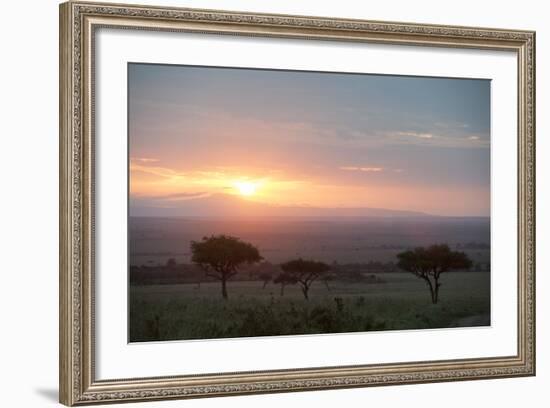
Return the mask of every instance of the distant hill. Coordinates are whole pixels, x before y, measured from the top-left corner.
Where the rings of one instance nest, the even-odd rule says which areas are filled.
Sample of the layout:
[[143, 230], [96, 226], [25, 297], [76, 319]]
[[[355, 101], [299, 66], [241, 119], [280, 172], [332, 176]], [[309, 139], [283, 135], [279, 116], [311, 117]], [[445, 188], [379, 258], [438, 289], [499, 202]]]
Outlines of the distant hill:
[[190, 216], [197, 217], [256, 216], [306, 217], [430, 217], [431, 215], [420, 212], [363, 207], [353, 208], [331, 208], [300, 206], [276, 206], [244, 199], [234, 195], [224, 194], [217, 194], [209, 196], [186, 200], [170, 201], [164, 201], [160, 204], [141, 199], [131, 199], [130, 216]]

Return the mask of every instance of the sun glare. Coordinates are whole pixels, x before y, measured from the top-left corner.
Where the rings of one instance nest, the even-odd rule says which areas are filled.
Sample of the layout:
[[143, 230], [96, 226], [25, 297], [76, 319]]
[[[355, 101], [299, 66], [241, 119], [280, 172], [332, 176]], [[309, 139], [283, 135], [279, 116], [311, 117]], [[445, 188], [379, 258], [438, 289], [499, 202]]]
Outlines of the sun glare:
[[235, 183], [235, 187], [239, 193], [240, 194], [244, 196], [251, 196], [255, 194], [258, 187], [256, 183], [245, 181], [241, 182], [237, 182]]

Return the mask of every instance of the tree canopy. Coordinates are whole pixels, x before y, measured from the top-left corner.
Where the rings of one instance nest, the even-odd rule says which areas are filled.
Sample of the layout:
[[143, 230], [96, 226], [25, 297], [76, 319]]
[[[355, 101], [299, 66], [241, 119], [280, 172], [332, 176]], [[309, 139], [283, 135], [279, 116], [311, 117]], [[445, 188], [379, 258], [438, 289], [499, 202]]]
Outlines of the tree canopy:
[[192, 256], [191, 260], [205, 270], [206, 275], [222, 281], [222, 296], [227, 299], [227, 293], [226, 284], [227, 280], [237, 274], [239, 266], [246, 263], [252, 263], [261, 261], [262, 259], [257, 248], [249, 243], [242, 241], [238, 238], [226, 235], [219, 235], [215, 236], [205, 237], [200, 241], [192, 241], [191, 246]]
[[471, 268], [472, 262], [464, 252], [452, 251], [447, 244], [431, 245], [426, 248], [422, 247], [418, 247], [413, 250], [402, 252], [397, 255], [398, 261], [397, 266], [401, 269], [412, 273], [416, 276], [426, 281], [427, 285], [429, 286], [433, 304], [437, 303], [438, 299], [439, 289], [441, 285], [439, 281], [441, 274], [452, 270], [462, 270]]
[[281, 264], [281, 269], [300, 285], [304, 296], [306, 300], [309, 299], [308, 293], [311, 285], [316, 279], [327, 273], [330, 269], [329, 265], [319, 261], [310, 260], [306, 260], [299, 258]]
[[289, 273], [283, 271], [277, 275], [273, 280], [273, 283], [281, 285], [281, 289], [280, 293], [282, 297], [284, 294], [284, 290], [286, 285], [296, 284], [298, 279]]

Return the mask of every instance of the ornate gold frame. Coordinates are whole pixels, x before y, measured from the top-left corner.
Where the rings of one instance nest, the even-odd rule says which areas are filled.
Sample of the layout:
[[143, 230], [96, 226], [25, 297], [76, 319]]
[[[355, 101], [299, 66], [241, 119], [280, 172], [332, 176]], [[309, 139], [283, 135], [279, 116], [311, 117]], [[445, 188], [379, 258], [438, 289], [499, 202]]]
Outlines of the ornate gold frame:
[[[69, 2], [60, 5], [60, 401], [67, 405], [307, 390], [535, 375], [535, 32], [523, 31], [293, 16], [238, 13], [234, 12], [111, 4]], [[243, 373], [104, 380], [96, 380], [94, 374], [94, 294], [93, 207], [94, 186], [93, 173], [94, 110], [93, 89], [93, 53], [95, 29], [105, 26], [146, 30], [180, 31], [240, 35], [371, 42], [514, 51], [518, 56], [518, 226], [518, 347], [516, 355], [490, 358], [285, 370]]]

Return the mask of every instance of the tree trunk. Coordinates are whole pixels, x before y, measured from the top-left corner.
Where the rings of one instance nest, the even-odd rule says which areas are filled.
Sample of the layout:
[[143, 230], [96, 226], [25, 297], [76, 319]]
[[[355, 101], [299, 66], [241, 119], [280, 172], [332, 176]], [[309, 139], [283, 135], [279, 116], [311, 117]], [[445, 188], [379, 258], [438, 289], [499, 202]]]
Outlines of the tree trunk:
[[427, 283], [428, 287], [429, 286], [431, 298], [432, 304], [436, 304], [437, 303], [437, 299], [436, 294], [434, 288], [434, 286], [431, 281], [428, 277], [426, 277], [424, 278]]
[[440, 289], [441, 283], [440, 285], [438, 281], [436, 278], [434, 288], [434, 292], [433, 303], [436, 304], [438, 303], [439, 291], [439, 287]]
[[309, 300], [308, 293], [308, 291], [309, 287], [307, 286], [302, 286], [302, 291], [305, 298], [305, 300]]
[[221, 280], [222, 284], [222, 296], [226, 301], [228, 298], [226, 283], [226, 279], [224, 276]]

